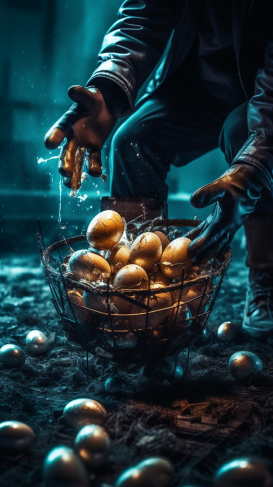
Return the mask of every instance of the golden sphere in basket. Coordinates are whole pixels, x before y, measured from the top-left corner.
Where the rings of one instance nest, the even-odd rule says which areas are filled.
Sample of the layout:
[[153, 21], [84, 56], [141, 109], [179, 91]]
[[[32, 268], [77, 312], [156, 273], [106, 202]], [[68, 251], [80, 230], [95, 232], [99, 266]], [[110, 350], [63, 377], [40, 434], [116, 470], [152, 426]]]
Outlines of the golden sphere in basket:
[[162, 273], [167, 277], [171, 279], [174, 279], [182, 276], [183, 268], [185, 274], [190, 268], [192, 264], [191, 260], [187, 254], [187, 249], [192, 240], [184, 237], [179, 237], [171, 242], [166, 248], [163, 253], [161, 259], [160, 264]]
[[131, 248], [130, 255], [130, 259], [131, 263], [141, 266], [145, 271], [150, 271], [154, 264], [160, 260], [162, 253], [162, 245], [160, 240], [158, 236], [151, 232], [147, 232], [138, 236], [133, 243]]
[[[207, 292], [211, 291], [213, 288], [212, 282], [211, 284], [210, 280], [207, 284], [206, 282], [202, 283], [195, 284], [191, 287], [187, 287], [182, 290], [181, 301], [186, 303], [191, 310], [192, 316], [196, 316], [198, 312], [202, 313], [204, 308], [208, 303], [211, 297], [211, 293], [207, 294]], [[202, 297], [206, 287], [206, 293], [202, 300], [202, 298]], [[194, 300], [188, 303], [191, 299], [195, 299]], [[200, 296], [200, 298], [196, 297]]]
[[128, 264], [121, 269], [116, 275], [113, 284], [113, 289], [148, 289], [148, 277], [146, 271], [141, 267], [137, 265], [133, 264]]
[[178, 304], [178, 300], [174, 302], [175, 308], [172, 308], [170, 312], [168, 321], [168, 325], [172, 326], [173, 324], [175, 327], [175, 331], [178, 331], [179, 333], [183, 332], [186, 328], [190, 326], [191, 322], [190, 318], [192, 317], [192, 314], [189, 307], [181, 301], [180, 300], [179, 307]]
[[123, 234], [124, 230], [124, 223], [122, 217], [116, 212], [111, 210], [107, 210], [100, 213], [92, 219], [88, 227], [87, 232], [87, 239], [90, 245], [94, 248], [98, 250], [107, 250], [111, 249], [117, 245], [121, 238]]
[[68, 268], [69, 272], [73, 273], [76, 278], [89, 281], [96, 281], [107, 278], [110, 278], [111, 274], [111, 269], [109, 263], [100, 254], [86, 250], [79, 250], [74, 253], [69, 260], [69, 264]]
[[109, 262], [111, 269], [112, 274], [115, 274], [121, 269], [128, 264], [130, 256], [130, 249], [124, 244], [118, 244], [118, 245], [111, 250], [110, 251], [107, 260]]
[[[113, 289], [121, 290], [136, 289], [148, 289], [148, 278], [147, 274], [143, 268], [139, 266], [133, 264], [129, 264], [122, 268], [116, 275], [113, 284]], [[131, 307], [132, 309], [132, 304], [118, 296], [113, 296], [112, 300], [117, 309], [119, 313], [124, 314], [130, 313]]]
[[165, 248], [170, 244], [170, 240], [168, 238], [163, 232], [159, 231], [155, 231], [154, 234], [158, 236], [161, 242], [162, 246], [162, 252], [164, 252]]
[[170, 279], [165, 276], [162, 272], [160, 266], [160, 264], [159, 263], [154, 265], [150, 272], [151, 286], [155, 284], [162, 284], [164, 288], [165, 287], [169, 286], [171, 281], [170, 280]]
[[[92, 320], [92, 316], [90, 311], [81, 307], [85, 307], [86, 305], [83, 299], [81, 291], [76, 289], [74, 290], [67, 290], [67, 294], [70, 304], [67, 301], [65, 306], [66, 312], [69, 318], [74, 321], [76, 316], [77, 321], [82, 324], [84, 323], [88, 323], [90, 324]], [[70, 309], [73, 308], [73, 312], [72, 309]]]
[[[148, 301], [148, 297], [140, 299], [141, 302], [149, 306], [152, 311], [159, 310], [163, 310], [153, 313], [149, 313], [148, 322], [148, 328], [153, 328], [159, 325], [168, 317], [170, 310], [165, 308], [169, 308], [172, 304], [170, 293], [160, 293], [149, 297], [149, 304]], [[133, 329], [145, 329], [146, 321], [146, 311], [134, 304], [131, 310], [130, 324]]]

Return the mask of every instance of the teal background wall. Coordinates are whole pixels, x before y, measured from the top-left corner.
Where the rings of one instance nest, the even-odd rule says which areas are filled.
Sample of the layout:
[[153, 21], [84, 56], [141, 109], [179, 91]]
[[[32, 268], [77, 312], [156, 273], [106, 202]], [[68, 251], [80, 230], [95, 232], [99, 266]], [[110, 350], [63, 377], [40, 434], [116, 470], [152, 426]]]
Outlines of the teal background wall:
[[[1, 0], [0, 5], [0, 34], [1, 38], [0, 61], [0, 103], [1, 117], [0, 146], [0, 243], [1, 251], [20, 255], [37, 252], [35, 235], [37, 228], [36, 219], [41, 218], [47, 244], [64, 235], [73, 235], [85, 229], [92, 216], [98, 211], [100, 196], [108, 195], [108, 187], [102, 181], [87, 179], [79, 196], [88, 195], [84, 201], [79, 198], [70, 198], [66, 187], [62, 188], [61, 225], [59, 221], [60, 191], [56, 159], [38, 164], [38, 159], [55, 156], [44, 148], [43, 139], [45, 132], [70, 105], [66, 89], [73, 84], [85, 84], [97, 63], [97, 54], [105, 32], [115, 20], [122, 0]], [[169, 212], [171, 217], [203, 217], [208, 211], [197, 211], [190, 206], [189, 197], [194, 190], [219, 176], [226, 168], [226, 162], [218, 149], [182, 169], [172, 168], [168, 178], [169, 189]], [[104, 165], [108, 172], [107, 161], [105, 156]]]

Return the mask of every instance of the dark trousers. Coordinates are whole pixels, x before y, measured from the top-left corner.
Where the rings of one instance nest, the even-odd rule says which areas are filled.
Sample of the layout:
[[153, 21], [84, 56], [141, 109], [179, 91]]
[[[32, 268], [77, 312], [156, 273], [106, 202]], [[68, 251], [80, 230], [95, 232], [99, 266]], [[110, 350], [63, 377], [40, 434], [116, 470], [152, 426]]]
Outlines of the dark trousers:
[[[232, 100], [227, 104], [209, 94], [198, 84], [194, 85], [184, 80], [178, 79], [174, 75], [167, 83], [147, 99], [118, 129], [113, 137], [109, 156], [111, 175], [111, 195], [120, 198], [154, 198], [167, 201], [168, 189], [165, 181], [171, 165], [178, 167], [183, 166], [218, 147], [224, 152], [227, 164], [231, 164], [232, 160], [248, 138], [247, 117], [247, 100], [242, 98], [239, 103]], [[249, 218], [245, 226], [248, 250], [247, 265], [264, 268], [268, 266], [268, 252], [272, 252], [272, 270], [273, 268], [273, 214], [273, 195], [264, 196], [258, 201], [255, 211]], [[263, 253], [261, 257], [261, 238], [266, 248], [262, 249]], [[268, 239], [269, 228], [272, 236]]]
[[[113, 137], [109, 156], [111, 173], [111, 196], [122, 198], [150, 197], [167, 201], [168, 189], [165, 181], [171, 165], [179, 167], [187, 164], [219, 146], [225, 155], [227, 163], [231, 164], [234, 157], [248, 138], [247, 119], [247, 102], [242, 98], [242, 104], [236, 107], [232, 101], [227, 105], [210, 95], [197, 84], [193, 86], [188, 82], [184, 81], [182, 86], [181, 80], [177, 80], [174, 76], [127, 119], [118, 129]], [[259, 201], [255, 211], [261, 214], [273, 214], [273, 200], [271, 196]]]

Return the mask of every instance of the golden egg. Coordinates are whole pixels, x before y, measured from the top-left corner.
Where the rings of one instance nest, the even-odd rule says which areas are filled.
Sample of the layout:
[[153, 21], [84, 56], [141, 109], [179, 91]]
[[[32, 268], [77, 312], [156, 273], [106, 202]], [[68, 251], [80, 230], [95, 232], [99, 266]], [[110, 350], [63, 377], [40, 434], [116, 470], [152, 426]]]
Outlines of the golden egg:
[[119, 244], [111, 250], [107, 259], [110, 265], [112, 274], [115, 274], [123, 267], [128, 264], [130, 256], [130, 249], [124, 244]]
[[[113, 284], [113, 289], [121, 290], [140, 289], [148, 289], [148, 278], [147, 274], [143, 268], [139, 266], [133, 264], [129, 264], [122, 268], [116, 275]], [[124, 314], [130, 313], [132, 306], [132, 304], [118, 296], [113, 296], [112, 300], [119, 313]], [[134, 299], [134, 295], [130, 297]]]
[[82, 460], [90, 467], [99, 466], [103, 464], [107, 459], [110, 453], [110, 438], [108, 434], [105, 429], [97, 425], [91, 424], [87, 425], [80, 430], [75, 439], [75, 446], [74, 444], [75, 451], [80, 458]]
[[27, 334], [26, 339], [26, 343], [27, 351], [33, 354], [37, 354], [38, 355], [46, 353], [49, 347], [49, 343], [48, 339], [44, 333], [38, 330], [32, 330]]
[[151, 487], [167, 487], [170, 483], [174, 474], [174, 467], [172, 463], [167, 459], [163, 457], [152, 457], [144, 460], [135, 466], [129, 468], [122, 473], [118, 478], [115, 483], [115, 487]]
[[160, 240], [158, 236], [151, 232], [146, 232], [137, 237], [133, 243], [130, 252], [130, 262], [137, 265], [141, 267], [146, 271], [150, 271], [156, 262], [160, 260], [162, 253], [162, 245]]
[[85, 303], [82, 296], [82, 292], [79, 290], [67, 290], [67, 294], [70, 304], [67, 302], [65, 307], [67, 315], [70, 319], [74, 321], [75, 317], [80, 324], [86, 323], [91, 323], [92, 319], [92, 315], [90, 311], [83, 308], [83, 307], [87, 307]]
[[124, 289], [148, 289], [148, 278], [147, 274], [143, 268], [134, 264], [130, 264], [123, 267], [116, 275], [113, 284], [113, 289], [121, 290]]
[[171, 242], [166, 248], [163, 253], [161, 259], [160, 264], [162, 273], [167, 277], [171, 279], [174, 279], [182, 276], [183, 268], [185, 274], [190, 268], [192, 264], [191, 259], [188, 257], [187, 252], [188, 245], [192, 242], [190, 239], [184, 237], [180, 237]]
[[107, 250], [111, 249], [117, 245], [123, 234], [124, 230], [124, 223], [122, 217], [116, 212], [111, 210], [107, 210], [100, 213], [92, 219], [88, 227], [87, 232], [87, 239], [90, 245], [94, 248], [98, 250]]
[[21, 453], [25, 450], [29, 449], [33, 445], [35, 437], [33, 430], [26, 424], [21, 422], [15, 421], [8, 421], [0, 423], [0, 450], [5, 453], [11, 454], [17, 454]]
[[79, 280], [96, 281], [107, 278], [111, 277], [111, 271], [109, 263], [100, 255], [94, 252], [86, 250], [79, 250], [74, 253], [71, 257], [69, 261], [69, 267], [68, 265], [69, 272], [73, 273], [75, 277]]
[[162, 246], [162, 252], [164, 252], [165, 248], [170, 244], [170, 240], [168, 238], [163, 232], [159, 231], [155, 231], [154, 234], [158, 236], [161, 242]]
[[[148, 327], [153, 328], [159, 325], [168, 317], [170, 310], [165, 308], [172, 306], [172, 303], [170, 293], [159, 293], [155, 295], [150, 297], [148, 303], [148, 297], [140, 299], [141, 302], [150, 307], [152, 311], [159, 310], [163, 310], [153, 313], [149, 313], [148, 322]], [[133, 329], [144, 329], [146, 325], [146, 311], [134, 304], [131, 310], [130, 324]]]
[[86, 398], [82, 398], [73, 400], [66, 405], [63, 411], [64, 418], [69, 425], [77, 429], [80, 429], [85, 426], [89, 424], [94, 424], [102, 426], [106, 421], [107, 412], [103, 406], [98, 402], [94, 400]]
[[[208, 303], [212, 294], [206, 294], [214, 288], [211, 282], [207, 282], [209, 284], [203, 283], [196, 284], [191, 287], [187, 287], [182, 290], [181, 301], [187, 304], [191, 311], [192, 316], [196, 316], [197, 312], [202, 313], [204, 308]], [[205, 290], [206, 286], [206, 293], [202, 299], [203, 294]], [[195, 299], [197, 296], [202, 296], [199, 298]], [[193, 301], [187, 302], [191, 300], [194, 299]], [[201, 305], [201, 300], [203, 301]]]
[[0, 348], [0, 362], [7, 368], [20, 367], [24, 365], [26, 358], [24, 351], [18, 346], [13, 344], [7, 344]]
[[151, 270], [150, 272], [151, 286], [156, 283], [161, 284], [165, 287], [169, 286], [170, 282], [171, 282], [170, 279], [163, 274], [160, 267], [160, 264], [155, 264]]
[[[133, 264], [129, 264], [121, 269], [117, 274], [114, 279], [113, 288], [121, 291], [125, 290], [136, 289], [148, 289], [148, 278], [147, 274], [144, 269], [139, 266]], [[133, 304], [118, 296], [113, 296], [112, 301], [117, 310], [121, 314], [129, 314], [133, 305]], [[135, 299], [133, 294], [130, 298]]]
[[67, 487], [71, 486], [84, 487], [89, 487], [89, 476], [85, 466], [73, 450], [65, 446], [58, 446], [49, 451], [45, 459], [43, 467], [43, 478], [45, 487]]

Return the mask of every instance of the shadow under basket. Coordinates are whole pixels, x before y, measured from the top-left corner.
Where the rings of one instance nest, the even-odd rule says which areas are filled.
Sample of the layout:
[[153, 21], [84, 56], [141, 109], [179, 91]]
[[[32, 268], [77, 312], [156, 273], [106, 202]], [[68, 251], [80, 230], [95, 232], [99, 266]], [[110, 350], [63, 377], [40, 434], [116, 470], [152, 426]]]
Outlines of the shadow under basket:
[[[177, 355], [191, 343], [204, 329], [211, 312], [222, 282], [231, 260], [231, 249], [192, 269], [185, 275], [183, 270], [180, 278], [165, 288], [151, 289], [149, 280], [149, 290], [113, 290], [109, 281], [102, 288], [93, 283], [78, 280], [68, 271], [62, 256], [68, 255], [71, 248], [81, 241], [88, 248], [85, 235], [64, 239], [45, 249], [41, 234], [37, 234], [46, 280], [50, 287], [53, 303], [59, 316], [68, 340], [76, 342], [86, 351], [111, 362], [133, 364], [159, 363], [162, 359]], [[167, 220], [157, 219], [147, 228], [147, 223], [140, 225], [133, 232], [134, 236], [147, 231], [163, 230], [167, 228], [195, 227], [201, 222], [196, 220]], [[70, 290], [84, 291], [104, 301], [106, 308], [104, 312], [92, 309], [70, 302], [68, 297]], [[127, 303], [138, 306], [139, 313], [121, 314], [113, 313], [112, 299], [117, 297]], [[154, 310], [151, 304], [166, 294], [172, 298], [170, 306]]]

